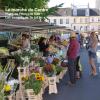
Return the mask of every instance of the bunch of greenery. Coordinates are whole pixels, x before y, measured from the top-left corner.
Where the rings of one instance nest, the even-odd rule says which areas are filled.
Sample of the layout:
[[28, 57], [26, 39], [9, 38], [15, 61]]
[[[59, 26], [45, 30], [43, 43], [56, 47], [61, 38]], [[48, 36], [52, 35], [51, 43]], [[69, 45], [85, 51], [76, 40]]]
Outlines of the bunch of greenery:
[[63, 68], [59, 66], [57, 66], [55, 67], [56, 73], [56, 75], [59, 75], [63, 70]]
[[[40, 19], [44, 21], [46, 18], [47, 20], [47, 17], [48, 15], [53, 14], [57, 11], [58, 7], [62, 7], [63, 3], [59, 5], [49, 8], [48, 9], [47, 5], [50, 0], [0, 0], [0, 8], [3, 10], [7, 11], [9, 13], [16, 13], [21, 16], [31, 18], [40, 20], [38, 19]], [[22, 10], [23, 9], [25, 10]]]
[[17, 63], [21, 66], [28, 65], [32, 60], [32, 59], [35, 55], [35, 53], [31, 53], [30, 51], [24, 51], [20, 54], [15, 54], [14, 57]]
[[6, 75], [9, 68], [8, 63], [6, 65], [3, 70], [3, 67], [0, 62], [0, 100], [4, 100], [4, 87], [6, 80]]
[[49, 77], [51, 77], [56, 74], [55, 65], [51, 64], [45, 64], [45, 66], [43, 68], [43, 72]]
[[33, 73], [25, 83], [25, 89], [33, 89], [33, 90], [35, 94], [36, 95], [40, 93], [42, 86], [42, 80], [38, 80], [36, 79], [34, 74]]

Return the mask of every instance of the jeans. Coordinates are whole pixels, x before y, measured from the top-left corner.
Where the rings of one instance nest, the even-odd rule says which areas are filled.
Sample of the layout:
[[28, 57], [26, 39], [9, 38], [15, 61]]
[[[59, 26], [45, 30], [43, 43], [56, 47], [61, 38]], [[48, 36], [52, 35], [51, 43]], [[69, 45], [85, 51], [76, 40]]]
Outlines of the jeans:
[[75, 62], [76, 59], [74, 59], [68, 58], [68, 68], [70, 80], [71, 83], [75, 84], [76, 80], [76, 63], [75, 65], [76, 60]]

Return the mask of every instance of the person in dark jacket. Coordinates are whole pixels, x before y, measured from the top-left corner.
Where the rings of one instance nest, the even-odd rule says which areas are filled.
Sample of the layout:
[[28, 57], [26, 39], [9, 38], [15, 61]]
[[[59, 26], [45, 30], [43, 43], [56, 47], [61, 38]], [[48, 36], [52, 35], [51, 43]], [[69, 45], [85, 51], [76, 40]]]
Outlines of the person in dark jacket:
[[39, 51], [42, 52], [43, 52], [43, 56], [45, 56], [45, 57], [49, 55], [49, 50], [48, 52], [49, 44], [47, 43], [47, 39], [43, 37], [41, 37], [39, 42], [38, 43], [39, 47]]
[[71, 33], [70, 38], [70, 42], [67, 53], [68, 63], [68, 68], [70, 80], [68, 83], [70, 85], [74, 85], [76, 82], [76, 60], [79, 49], [79, 42], [78, 42], [76, 37], [76, 33]]

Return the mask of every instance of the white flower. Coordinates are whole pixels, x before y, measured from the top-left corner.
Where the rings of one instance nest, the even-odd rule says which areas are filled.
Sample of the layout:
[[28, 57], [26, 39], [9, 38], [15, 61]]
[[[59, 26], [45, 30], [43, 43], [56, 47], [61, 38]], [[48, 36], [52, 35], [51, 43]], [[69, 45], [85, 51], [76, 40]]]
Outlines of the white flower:
[[31, 50], [30, 53], [33, 54], [34, 52], [34, 50]]
[[21, 57], [22, 60], [24, 60], [24, 57]]

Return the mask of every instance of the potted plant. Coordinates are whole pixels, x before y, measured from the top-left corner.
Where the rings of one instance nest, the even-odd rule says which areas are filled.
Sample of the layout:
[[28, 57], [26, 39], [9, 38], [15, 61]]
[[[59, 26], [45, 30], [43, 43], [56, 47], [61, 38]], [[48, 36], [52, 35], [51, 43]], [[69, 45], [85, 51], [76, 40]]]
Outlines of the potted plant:
[[36, 74], [33, 74], [29, 77], [27, 81], [26, 80], [24, 84], [25, 86], [26, 91], [28, 89], [32, 89], [35, 95], [37, 95], [41, 92], [43, 80], [44, 80], [44, 77], [38, 73], [39, 74], [35, 73]]
[[45, 74], [49, 77], [51, 77], [55, 75], [56, 74], [55, 65], [51, 64], [45, 64], [45, 67], [44, 65], [43, 70], [44, 74]]
[[52, 64], [56, 65], [55, 66], [59, 64], [60, 60], [58, 58], [54, 58]]
[[55, 68], [56, 72], [56, 75], [59, 75], [63, 70], [64, 69], [60, 66], [56, 66]]

